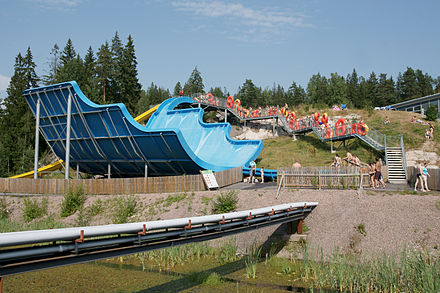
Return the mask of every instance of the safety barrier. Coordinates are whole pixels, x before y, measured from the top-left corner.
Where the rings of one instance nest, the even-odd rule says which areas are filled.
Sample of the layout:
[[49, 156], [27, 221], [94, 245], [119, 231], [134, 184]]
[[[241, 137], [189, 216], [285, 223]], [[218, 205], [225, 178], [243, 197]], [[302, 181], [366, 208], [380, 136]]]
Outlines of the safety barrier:
[[[42, 194], [64, 194], [69, 187], [82, 186], [85, 193], [90, 195], [113, 194], [131, 194], [154, 193], [182, 192], [189, 191], [201, 191], [206, 190], [206, 188], [201, 175], [185, 175], [183, 176], [149, 177], [147, 178], [122, 178], [100, 179], [33, 179], [21, 178], [17, 179], [7, 178], [0, 178], [0, 193], [7, 194], [29, 194], [33, 195]], [[242, 167], [239, 167], [214, 173], [220, 188], [229, 185], [242, 181], [243, 177], [242, 171]]]

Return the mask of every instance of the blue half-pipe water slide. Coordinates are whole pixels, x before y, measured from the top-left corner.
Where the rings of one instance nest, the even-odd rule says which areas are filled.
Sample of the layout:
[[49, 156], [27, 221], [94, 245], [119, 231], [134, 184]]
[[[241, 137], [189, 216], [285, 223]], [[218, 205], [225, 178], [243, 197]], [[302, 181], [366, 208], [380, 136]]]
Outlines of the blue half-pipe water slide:
[[72, 103], [71, 112], [70, 167], [74, 168], [78, 167], [81, 172], [92, 174], [106, 174], [110, 165], [112, 176], [143, 176], [147, 165], [148, 175], [157, 176], [187, 174], [197, 174], [200, 170], [207, 169], [218, 171], [241, 166], [247, 166], [249, 162], [257, 158], [263, 147], [261, 140], [232, 140], [229, 135], [231, 127], [229, 123], [203, 123], [204, 110], [200, 108], [175, 109], [179, 106], [193, 104], [192, 100], [187, 97], [169, 99], [163, 102], [144, 127], [135, 121], [123, 104], [98, 105], [89, 100], [82, 92], [75, 81], [58, 84], [27, 90], [23, 93], [32, 111], [36, 117], [37, 100], [40, 99], [40, 131], [57, 156], [64, 159], [66, 151], [68, 100], [70, 94]]

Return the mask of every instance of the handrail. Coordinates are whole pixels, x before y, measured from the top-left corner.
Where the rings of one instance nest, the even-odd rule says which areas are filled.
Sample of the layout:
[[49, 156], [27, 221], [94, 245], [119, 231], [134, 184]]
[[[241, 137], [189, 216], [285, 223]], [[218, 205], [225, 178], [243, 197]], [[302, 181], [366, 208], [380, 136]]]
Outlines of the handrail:
[[400, 135], [400, 142], [402, 153], [403, 165], [405, 173], [405, 179], [408, 180], [407, 169], [406, 155], [404, 145], [403, 139], [403, 135]]
[[232, 107], [228, 107], [227, 100], [223, 98], [216, 97], [211, 94], [202, 94], [198, 93], [190, 96], [194, 101], [194, 103], [223, 108], [228, 110], [241, 120], [249, 120], [263, 118], [277, 117], [281, 123], [285, 131], [290, 134], [294, 134], [309, 131], [314, 131], [318, 138], [322, 141], [341, 139], [352, 137], [357, 137], [363, 140], [375, 149], [383, 150], [385, 145], [385, 135], [368, 125], [364, 123], [368, 129], [364, 134], [360, 134], [361, 124], [356, 122], [350, 122], [336, 126], [326, 127], [321, 128], [319, 123], [312, 117], [308, 116], [302, 119], [288, 120], [284, 115], [280, 115], [280, 109], [276, 107], [276, 114], [266, 113], [267, 109], [261, 109], [261, 113], [254, 117], [245, 116], [245, 113], [237, 109], [235, 103]]

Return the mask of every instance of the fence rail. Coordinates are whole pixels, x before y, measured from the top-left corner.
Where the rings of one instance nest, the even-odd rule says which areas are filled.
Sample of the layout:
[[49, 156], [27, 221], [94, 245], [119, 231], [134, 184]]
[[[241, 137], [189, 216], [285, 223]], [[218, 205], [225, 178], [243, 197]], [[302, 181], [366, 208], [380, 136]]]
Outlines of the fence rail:
[[317, 188], [336, 189], [359, 188], [362, 180], [362, 187], [369, 187], [369, 181], [368, 168], [364, 167], [342, 166], [344, 167], [314, 167], [292, 168], [281, 168], [277, 170], [278, 185], [279, 189], [286, 187]]
[[[17, 179], [7, 178], [0, 178], [0, 194], [61, 194], [65, 193], [68, 188], [82, 185], [86, 194], [95, 195], [114, 194], [131, 194], [154, 193], [184, 192], [187, 191], [200, 191], [207, 190], [204, 183], [201, 175], [186, 175], [182, 176], [153, 177], [143, 178], [122, 178], [100, 179], [33, 179], [21, 178]], [[243, 177], [241, 167], [214, 173], [220, 188], [242, 181]]]

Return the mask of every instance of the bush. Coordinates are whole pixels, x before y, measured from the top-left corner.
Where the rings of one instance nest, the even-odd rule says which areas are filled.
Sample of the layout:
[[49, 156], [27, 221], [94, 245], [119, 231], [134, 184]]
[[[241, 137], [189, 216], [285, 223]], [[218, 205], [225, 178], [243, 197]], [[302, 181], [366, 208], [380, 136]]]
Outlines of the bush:
[[216, 200], [213, 204], [212, 212], [216, 213], [227, 213], [236, 210], [238, 201], [238, 197], [236, 193], [236, 191], [229, 191], [225, 193], [220, 192], [220, 196], [217, 196]]
[[30, 222], [34, 219], [39, 218], [47, 214], [48, 201], [46, 197], [40, 201], [37, 200], [39, 199], [31, 199], [25, 198], [24, 201], [23, 215], [26, 222]]
[[134, 215], [136, 212], [136, 208], [137, 204], [136, 199], [137, 198], [128, 196], [129, 197], [120, 197], [115, 200], [115, 212], [113, 216], [113, 223], [118, 224], [127, 223], [130, 217]]
[[0, 219], [7, 219], [9, 216], [9, 211], [7, 207], [7, 203], [5, 198], [0, 198]]
[[438, 109], [436, 105], [430, 104], [426, 110], [426, 119], [430, 121], [435, 121], [438, 117]]
[[83, 206], [86, 198], [84, 192], [83, 187], [84, 186], [80, 185], [73, 188], [70, 186], [64, 195], [64, 199], [61, 205], [61, 217], [67, 217], [73, 214], [77, 211], [81, 209]]

